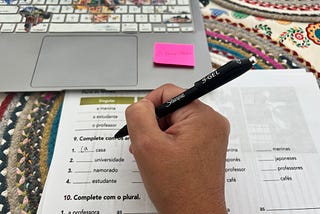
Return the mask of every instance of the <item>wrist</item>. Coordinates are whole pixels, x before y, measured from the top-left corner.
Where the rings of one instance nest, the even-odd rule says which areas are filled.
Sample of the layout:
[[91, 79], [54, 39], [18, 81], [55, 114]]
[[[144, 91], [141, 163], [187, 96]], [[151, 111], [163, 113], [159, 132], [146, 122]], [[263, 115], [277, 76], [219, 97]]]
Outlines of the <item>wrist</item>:
[[225, 200], [224, 191], [219, 191], [215, 194], [209, 195], [205, 194], [185, 195], [183, 197], [179, 197], [179, 199], [165, 203], [166, 206], [164, 206], [160, 209], [158, 210], [159, 214], [192, 214], [196, 213], [211, 214], [227, 214], [227, 212]]

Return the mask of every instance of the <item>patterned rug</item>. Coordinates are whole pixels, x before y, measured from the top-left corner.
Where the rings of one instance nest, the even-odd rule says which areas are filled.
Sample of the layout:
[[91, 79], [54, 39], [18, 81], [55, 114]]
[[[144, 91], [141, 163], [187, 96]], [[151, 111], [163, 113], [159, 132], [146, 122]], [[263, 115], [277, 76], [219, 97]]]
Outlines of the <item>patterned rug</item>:
[[[271, 37], [264, 34], [259, 33], [253, 29], [247, 28], [241, 24], [233, 23], [227, 19], [214, 19], [205, 21], [207, 30], [206, 32], [208, 40], [209, 49], [211, 53], [221, 56], [225, 56], [229, 59], [242, 58], [247, 58], [253, 55], [257, 57], [257, 64], [253, 67], [256, 69], [277, 69], [306, 68], [307, 71], [316, 73], [316, 70], [312, 67], [311, 63], [305, 60], [296, 52], [287, 48], [282, 44], [271, 39]], [[213, 63], [218, 63], [218, 60], [214, 60]], [[216, 67], [223, 63], [219, 63]], [[319, 73], [316, 74], [319, 78]]]
[[248, 57], [253, 55], [258, 58], [258, 62], [255, 66], [256, 69], [284, 69], [305, 68], [307, 72], [311, 72], [320, 80], [320, 63], [318, 59], [320, 52], [320, 23], [306, 23], [286, 21], [282, 21], [258, 17], [224, 8], [217, 4], [212, 2], [202, 8], [202, 12], [206, 29], [207, 39], [213, 65], [213, 67], [218, 67], [230, 60], [236, 58]]
[[320, 2], [317, 0], [263, 0], [211, 0], [211, 1], [224, 7], [235, 11], [239, 11], [244, 13], [267, 18], [281, 20], [286, 20], [304, 22], [320, 22]]
[[36, 213], [39, 202], [50, 163], [55, 141], [60, 115], [60, 110], [63, 98], [63, 93], [56, 93], [46, 92], [44, 93], [32, 93], [2, 94], [3, 100], [0, 100], [0, 137], [1, 141], [0, 150], [0, 209], [0, 213], [5, 214], [9, 213], [14, 214], [19, 214]]

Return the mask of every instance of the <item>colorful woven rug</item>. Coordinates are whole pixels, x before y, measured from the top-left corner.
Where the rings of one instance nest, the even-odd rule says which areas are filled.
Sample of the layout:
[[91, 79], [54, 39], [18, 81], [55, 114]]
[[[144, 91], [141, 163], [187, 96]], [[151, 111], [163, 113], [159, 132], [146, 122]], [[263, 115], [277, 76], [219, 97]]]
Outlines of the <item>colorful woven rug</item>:
[[247, 57], [254, 55], [258, 58], [258, 62], [255, 67], [257, 69], [278, 69], [305, 68], [307, 72], [312, 72], [318, 78], [320, 78], [320, 62], [318, 59], [320, 52], [320, 23], [306, 23], [267, 19], [246, 14], [224, 8], [217, 4], [210, 2], [210, 4], [202, 8], [202, 12], [204, 19], [205, 26], [207, 30], [207, 38], [213, 66], [217, 67], [227, 62], [228, 60], [236, 58]]
[[42, 192], [53, 150], [60, 115], [59, 113], [63, 98], [63, 93], [58, 93], [44, 92], [46, 93], [0, 94], [3, 98], [0, 103], [0, 140], [1, 138], [0, 152], [0, 213], [5, 214], [9, 213], [14, 214], [19, 214], [36, 213]]
[[[42, 92], [40, 93], [0, 93], [0, 214], [32, 214], [36, 213], [52, 156], [60, 117], [60, 113], [64, 92]], [[320, 80], [320, 60], [318, 60], [320, 53], [320, 23], [303, 23], [262, 18], [221, 7], [222, 6], [205, 0], [200, 0], [203, 4], [202, 10], [206, 31], [207, 39], [213, 67], [217, 67], [232, 59], [255, 55], [258, 61], [254, 69], [295, 68], [305, 68], [307, 72], [311, 72]], [[281, 2], [303, 2], [301, 1], [276, 1]]]
[[270, 0], [210, 0], [226, 8], [236, 11], [257, 16], [262, 17], [281, 20], [286, 20], [304, 22], [320, 22], [320, 2], [317, 0], [276, 0], [278, 1]]

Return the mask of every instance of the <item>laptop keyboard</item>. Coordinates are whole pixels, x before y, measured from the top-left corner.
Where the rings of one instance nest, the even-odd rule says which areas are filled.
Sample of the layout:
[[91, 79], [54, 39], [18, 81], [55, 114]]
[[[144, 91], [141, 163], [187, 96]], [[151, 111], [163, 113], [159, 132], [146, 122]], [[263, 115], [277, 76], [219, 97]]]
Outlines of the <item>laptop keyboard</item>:
[[0, 33], [23, 33], [30, 32], [34, 33], [57, 32], [125, 32], [132, 33], [139, 32], [143, 33], [154, 32], [190, 32], [194, 30], [193, 27], [190, 3], [191, 0], [0, 0]]

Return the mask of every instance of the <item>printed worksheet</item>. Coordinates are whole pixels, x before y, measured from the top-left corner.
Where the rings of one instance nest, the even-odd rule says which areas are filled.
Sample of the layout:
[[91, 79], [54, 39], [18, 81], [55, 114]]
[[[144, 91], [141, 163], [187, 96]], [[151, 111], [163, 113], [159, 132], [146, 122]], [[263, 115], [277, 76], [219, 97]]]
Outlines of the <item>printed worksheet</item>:
[[[228, 118], [231, 125], [231, 130], [226, 162], [226, 197], [228, 214], [267, 214], [293, 214], [297, 213], [312, 214], [320, 214], [320, 135], [319, 131], [320, 123], [320, 92], [315, 79], [312, 75], [303, 71], [259, 71], [250, 72], [201, 98], [201, 100]], [[129, 149], [130, 141], [129, 137], [118, 139], [112, 137], [125, 123], [125, 108], [142, 98], [148, 92], [69, 91], [65, 96], [55, 150], [38, 213], [51, 214], [142, 214], [157, 213], [145, 190], [137, 165]], [[192, 204], [192, 198], [187, 202]]]
[[153, 205], [148, 198], [134, 158], [129, 151], [130, 142], [128, 137], [116, 139], [112, 136], [125, 124], [125, 109], [130, 105], [146, 94], [144, 93], [107, 93], [100, 91], [79, 91], [66, 93], [59, 128], [54, 154], [45, 188], [43, 200], [42, 213], [68, 214], [75, 213], [83, 214], [114, 213], [119, 214], [128, 212], [139, 213], [150, 213], [155, 212]]

